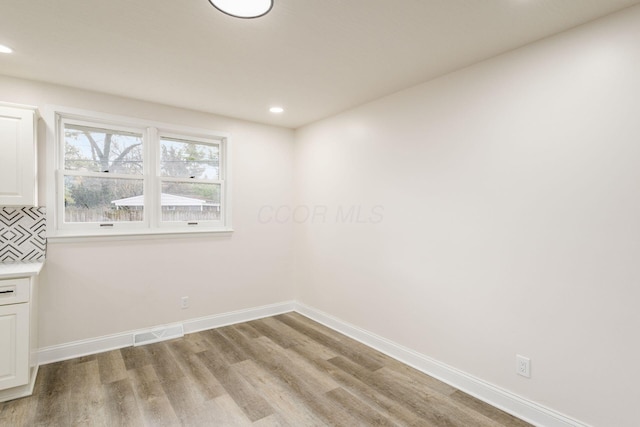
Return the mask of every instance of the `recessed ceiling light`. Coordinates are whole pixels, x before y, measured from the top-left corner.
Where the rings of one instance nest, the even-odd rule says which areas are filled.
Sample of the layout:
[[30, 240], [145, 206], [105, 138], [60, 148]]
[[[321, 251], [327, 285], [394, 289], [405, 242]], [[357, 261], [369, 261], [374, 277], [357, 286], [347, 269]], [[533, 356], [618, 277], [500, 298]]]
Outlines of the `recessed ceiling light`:
[[273, 0], [208, 0], [215, 8], [228, 15], [239, 18], [257, 18], [265, 15], [270, 11], [273, 6]]
[[283, 111], [285, 110], [281, 107], [272, 107], [268, 110], [272, 113], [276, 113], [276, 114], [285, 112]]
[[0, 45], [0, 53], [12, 53], [13, 51], [12, 49], [4, 45]]

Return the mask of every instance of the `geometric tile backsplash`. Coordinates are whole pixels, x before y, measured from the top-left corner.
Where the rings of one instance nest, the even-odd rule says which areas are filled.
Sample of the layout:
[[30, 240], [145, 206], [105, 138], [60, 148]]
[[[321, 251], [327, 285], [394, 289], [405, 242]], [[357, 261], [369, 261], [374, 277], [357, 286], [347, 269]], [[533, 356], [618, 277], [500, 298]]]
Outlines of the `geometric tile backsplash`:
[[46, 252], [46, 232], [45, 207], [2, 207], [0, 210], [0, 262], [44, 260]]

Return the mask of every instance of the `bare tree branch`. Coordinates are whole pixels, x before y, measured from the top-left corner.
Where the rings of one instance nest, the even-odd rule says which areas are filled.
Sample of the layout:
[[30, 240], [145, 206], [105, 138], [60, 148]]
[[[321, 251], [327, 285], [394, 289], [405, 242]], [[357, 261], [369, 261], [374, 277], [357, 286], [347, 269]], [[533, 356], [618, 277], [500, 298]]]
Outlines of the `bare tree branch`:
[[92, 147], [92, 153], [94, 158], [94, 162], [96, 160], [95, 155], [97, 153], [100, 160], [102, 163], [103, 154], [98, 145], [91, 135], [88, 131], [83, 131], [83, 134], [86, 136], [90, 143]]
[[119, 162], [120, 162], [125, 158], [128, 153], [132, 151], [135, 147], [142, 145], [141, 143], [137, 143], [139, 144], [134, 144], [129, 146], [124, 150], [118, 156], [112, 163], [112, 165], [114, 165]]

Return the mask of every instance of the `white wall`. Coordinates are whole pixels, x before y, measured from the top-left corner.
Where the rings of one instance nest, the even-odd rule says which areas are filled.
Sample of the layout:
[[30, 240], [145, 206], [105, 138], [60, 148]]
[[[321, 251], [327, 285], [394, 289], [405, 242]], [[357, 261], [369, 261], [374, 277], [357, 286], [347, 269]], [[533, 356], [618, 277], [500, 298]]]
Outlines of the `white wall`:
[[[595, 426], [638, 426], [640, 292], [640, 7], [634, 8], [300, 129], [296, 135], [296, 204], [327, 213], [312, 220], [301, 215], [297, 223], [295, 276], [300, 301], [524, 397]], [[532, 358], [532, 379], [526, 379], [515, 374], [515, 353]], [[361, 218], [336, 218], [336, 212], [360, 206]], [[376, 214], [377, 205], [383, 206], [382, 218]]]
[[[233, 235], [224, 237], [190, 237], [128, 240], [49, 243], [46, 263], [40, 278], [40, 348], [188, 319], [201, 317], [290, 300], [294, 298], [292, 278], [292, 225], [269, 227], [257, 221], [261, 206], [269, 204], [291, 204], [293, 197], [293, 130], [255, 124], [207, 114], [63, 87], [4, 77], [0, 77], [0, 94], [2, 101], [35, 105], [41, 108], [48, 104], [52, 104], [199, 128], [230, 132], [232, 140]], [[40, 123], [40, 202], [45, 203], [44, 126], [51, 123]], [[190, 309], [180, 310], [181, 296], [190, 296]]]

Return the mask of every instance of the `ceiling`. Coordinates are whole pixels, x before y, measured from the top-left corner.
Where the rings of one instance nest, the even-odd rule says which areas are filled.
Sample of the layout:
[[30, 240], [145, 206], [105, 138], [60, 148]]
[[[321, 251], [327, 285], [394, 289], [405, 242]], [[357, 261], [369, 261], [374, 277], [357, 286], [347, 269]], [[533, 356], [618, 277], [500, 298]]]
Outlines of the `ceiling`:
[[[0, 43], [13, 47], [15, 54], [0, 56], [0, 74], [72, 86], [264, 123], [296, 128], [309, 123], [570, 28], [640, 2], [636, 0], [277, 0], [273, 9], [267, 16], [252, 20], [236, 19], [220, 13], [205, 0], [120, 0], [98, 1], [76, 0], [3, 0], [0, 9]], [[278, 116], [267, 111], [271, 105], [281, 105], [287, 110]]]

